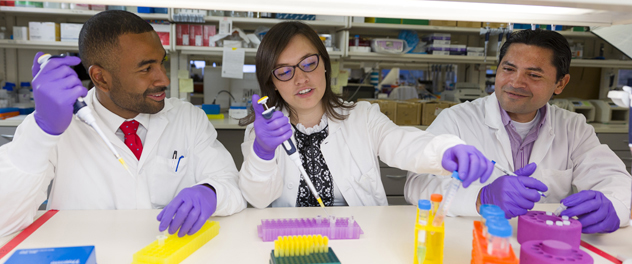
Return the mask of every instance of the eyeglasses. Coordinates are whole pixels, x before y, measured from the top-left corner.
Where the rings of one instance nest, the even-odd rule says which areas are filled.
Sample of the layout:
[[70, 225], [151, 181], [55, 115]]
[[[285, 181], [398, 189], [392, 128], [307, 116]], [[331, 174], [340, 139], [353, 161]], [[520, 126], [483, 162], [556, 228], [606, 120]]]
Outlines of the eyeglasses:
[[273, 70], [272, 73], [276, 79], [283, 82], [291, 80], [294, 76], [296, 67], [307, 73], [314, 71], [318, 67], [319, 63], [319, 54], [314, 54], [307, 57], [294, 66], [281, 66]]

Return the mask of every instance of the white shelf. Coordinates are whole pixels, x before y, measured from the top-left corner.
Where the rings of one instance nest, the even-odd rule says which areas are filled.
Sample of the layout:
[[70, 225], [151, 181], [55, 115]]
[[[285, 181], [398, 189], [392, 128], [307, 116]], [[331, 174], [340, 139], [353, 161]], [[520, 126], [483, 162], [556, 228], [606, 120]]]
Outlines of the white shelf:
[[496, 64], [496, 58], [488, 56], [486, 62], [484, 57], [449, 55], [440, 55], [418, 54], [383, 54], [371, 52], [366, 53], [364, 52], [349, 52], [349, 60], [364, 61], [397, 62], [420, 63], [428, 62], [431, 63], [469, 63], [492, 64]]
[[[43, 14], [52, 15], [75, 16], [85, 16], [87, 17], [95, 15], [101, 11], [83, 10], [62, 9], [42, 8], [24, 7], [20, 7], [0, 6], [0, 12], [12, 13], [27, 14]], [[152, 14], [142, 13], [134, 13], [144, 19], [153, 19], [168, 20], [169, 18], [168, 14], [158, 14], [150, 13]]]
[[581, 59], [572, 59], [570, 67], [588, 67], [609, 68], [632, 68], [632, 60], [601, 60]]
[[61, 50], [78, 51], [78, 42], [65, 42], [57, 41], [53, 42], [39, 41], [17, 40], [0, 40], [0, 48], [14, 48], [27, 49], [50, 50]]
[[398, 24], [374, 23], [351, 23], [351, 31], [355, 28], [361, 29], [380, 30], [387, 30], [391, 31], [398, 30], [405, 30], [426, 31], [430, 32], [451, 33], [462, 33], [479, 34], [481, 28], [455, 27], [436, 26], [422, 25]]
[[[223, 56], [223, 47], [211, 47], [189, 46], [176, 46], [176, 50], [178, 50], [184, 55], [196, 55], [217, 56]], [[245, 51], [245, 57], [255, 57], [257, 49], [253, 48], [243, 48]], [[330, 58], [340, 58], [342, 55], [342, 51], [333, 51], [329, 52]]]
[[211, 22], [215, 22], [225, 20], [231, 20], [233, 23], [269, 25], [273, 25], [281, 22], [290, 21], [297, 21], [302, 22], [311, 26], [330, 27], [345, 27], [347, 22], [339, 21], [333, 21], [311, 20], [289, 20], [266, 18], [256, 18], [234, 17], [226, 17], [210, 16], [206, 16], [204, 21]]
[[[40, 41], [18, 40], [0, 40], [0, 48], [13, 48], [26, 49], [49, 50], [59, 50], [74, 51], [78, 51], [78, 42], [64, 42], [58, 41], [52, 42]], [[168, 53], [171, 49], [172, 47], [163, 45], [163, 47]]]

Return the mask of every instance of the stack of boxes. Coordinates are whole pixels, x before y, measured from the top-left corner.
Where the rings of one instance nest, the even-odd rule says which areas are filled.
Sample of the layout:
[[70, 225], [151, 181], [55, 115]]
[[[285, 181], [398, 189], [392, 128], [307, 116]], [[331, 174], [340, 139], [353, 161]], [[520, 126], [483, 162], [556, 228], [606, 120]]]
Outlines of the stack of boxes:
[[210, 42], [209, 38], [216, 35], [216, 25], [186, 24], [176, 24], [176, 45], [181, 46], [197, 46], [214, 47], [216, 46], [215, 42]]
[[457, 104], [456, 102], [438, 101], [431, 101], [415, 99], [404, 101], [381, 99], [370, 99], [362, 98], [357, 101], [366, 101], [374, 104], [378, 104], [381, 112], [385, 114], [388, 118], [398, 125], [413, 126], [429, 126], [439, 114], [443, 110]]

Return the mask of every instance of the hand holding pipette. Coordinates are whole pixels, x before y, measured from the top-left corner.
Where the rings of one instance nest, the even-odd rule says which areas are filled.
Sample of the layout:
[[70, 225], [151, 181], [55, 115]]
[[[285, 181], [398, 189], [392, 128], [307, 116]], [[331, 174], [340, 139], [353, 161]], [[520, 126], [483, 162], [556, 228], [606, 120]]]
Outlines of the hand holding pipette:
[[535, 203], [541, 199], [538, 191], [546, 192], [548, 188], [545, 184], [534, 178], [528, 177], [536, 170], [537, 166], [535, 163], [531, 163], [515, 172], [519, 177], [507, 175], [499, 177], [490, 184], [482, 188], [479, 194], [481, 204], [493, 204], [499, 206], [505, 213], [505, 218], [510, 218], [521, 215], [526, 214], [528, 210], [532, 209]]
[[[256, 116], [262, 116], [264, 119], [273, 121], [267, 122], [260, 120], [260, 124], [265, 122], [267, 124], [266, 128], [279, 127], [277, 131], [273, 131], [265, 134], [274, 135], [260, 138], [263, 141], [272, 141], [265, 143], [259, 144], [256, 138], [253, 147], [258, 156], [263, 158], [261, 154], [257, 153], [258, 151], [255, 145], [263, 145], [268, 144], [270, 149], [266, 151], [273, 153], [270, 159], [274, 157], [274, 150], [279, 144], [282, 146], [289, 157], [297, 166], [305, 182], [316, 199], [327, 215], [329, 215], [319, 194], [305, 170], [303, 166], [298, 152], [291, 138], [292, 132], [290, 127], [289, 134], [289, 138], [284, 128], [286, 124], [289, 127], [289, 120], [274, 116], [281, 112], [275, 112], [275, 107], [268, 108], [266, 104], [268, 97], [259, 98], [259, 96], [255, 94], [252, 98], [253, 106]], [[255, 124], [255, 131], [258, 139], [260, 134], [257, 134], [257, 124]], [[270, 125], [270, 123], [280, 123], [283, 121], [287, 122], [284, 124], [274, 124]], [[265, 111], [262, 110], [265, 106]], [[281, 144], [276, 142], [281, 141]]]
[[[517, 176], [516, 174], [508, 170], [501, 166], [496, 162], [493, 159], [492, 162], [495, 165], [493, 166], [507, 175], [513, 176]], [[546, 196], [543, 192], [539, 191], [538, 192], [542, 197], [546, 197]]]
[[442, 159], [442, 165], [444, 169], [450, 172], [457, 171], [460, 179], [461, 179], [464, 188], [468, 188], [471, 183], [479, 179], [481, 183], [487, 182], [493, 171], [493, 164], [477, 149], [473, 146], [469, 145], [460, 144], [447, 149], [444, 153]]
[[130, 175], [134, 176], [111, 143], [102, 132], [92, 114], [83, 99], [87, 94], [87, 90], [83, 86], [76, 73], [69, 67], [81, 63], [79, 58], [71, 56], [55, 56], [38, 52], [35, 56], [32, 69], [33, 78], [33, 93], [36, 111], [35, 110], [34, 117], [39, 127], [48, 134], [55, 135], [61, 135], [68, 127], [73, 117], [73, 113], [82, 121], [91, 126], [104, 141], [108, 147]]

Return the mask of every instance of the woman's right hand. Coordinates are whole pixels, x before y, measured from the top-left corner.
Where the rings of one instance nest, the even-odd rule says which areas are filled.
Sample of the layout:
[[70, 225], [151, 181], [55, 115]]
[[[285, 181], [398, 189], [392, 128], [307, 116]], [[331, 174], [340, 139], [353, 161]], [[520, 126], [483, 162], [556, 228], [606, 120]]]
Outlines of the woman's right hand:
[[253, 125], [256, 137], [253, 146], [253, 150], [261, 159], [270, 160], [274, 158], [275, 150], [277, 147], [285, 141], [291, 138], [293, 132], [288, 118], [281, 112], [275, 111], [269, 119], [264, 118], [262, 114], [265, 110], [263, 106], [257, 103], [260, 98], [256, 93], [252, 97], [252, 105], [255, 112], [255, 120]]

